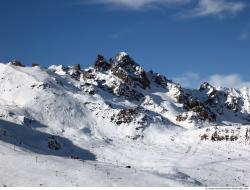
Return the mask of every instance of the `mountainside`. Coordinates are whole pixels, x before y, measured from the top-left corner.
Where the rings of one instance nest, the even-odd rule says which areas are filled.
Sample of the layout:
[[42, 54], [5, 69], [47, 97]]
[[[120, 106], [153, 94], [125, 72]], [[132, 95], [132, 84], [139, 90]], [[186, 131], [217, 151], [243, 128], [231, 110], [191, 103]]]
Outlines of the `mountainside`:
[[[198, 90], [186, 89], [162, 75], [151, 71], [147, 72], [126, 53], [120, 51], [114, 59], [106, 60], [102, 55], [98, 55], [93, 66], [83, 70], [80, 65], [72, 66], [53, 65], [48, 68], [43, 68], [36, 65], [32, 67], [26, 67], [16, 60], [6, 64], [0, 64], [0, 163], [7, 163], [0, 166], [0, 185], [80, 185], [98, 186], [102, 185], [137, 186], [178, 186], [182, 185], [193, 186], [207, 185], [212, 186], [239, 186], [250, 185], [249, 147], [250, 143], [250, 92], [249, 88], [237, 89], [214, 87], [205, 81]], [[54, 169], [49, 169], [50, 165], [55, 165]], [[33, 176], [28, 175], [36, 170]], [[226, 179], [220, 179], [225, 174]], [[14, 178], [9, 176], [14, 173]], [[16, 168], [12, 168], [13, 162]]]

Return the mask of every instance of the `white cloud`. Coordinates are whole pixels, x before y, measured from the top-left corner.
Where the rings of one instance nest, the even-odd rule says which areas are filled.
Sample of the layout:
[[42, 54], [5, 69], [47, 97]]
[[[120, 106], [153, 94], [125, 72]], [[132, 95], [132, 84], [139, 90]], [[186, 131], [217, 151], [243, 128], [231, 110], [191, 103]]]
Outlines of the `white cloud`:
[[126, 28], [117, 32], [112, 33], [110, 36], [111, 39], [115, 40], [128, 37], [133, 33], [133, 28], [129, 27], [131, 28]]
[[242, 40], [246, 40], [250, 38], [250, 32], [244, 32], [240, 35], [239, 39]]
[[186, 72], [188, 73], [184, 73], [182, 76], [173, 78], [174, 81], [181, 84], [183, 86], [189, 88], [197, 88], [201, 83], [201, 79], [199, 74], [192, 72]]
[[208, 82], [212, 85], [216, 87], [220, 87], [218, 86], [224, 87], [235, 88], [250, 87], [250, 81], [244, 80], [240, 75], [236, 74], [224, 75], [216, 74], [209, 76], [205, 78], [202, 78], [199, 74], [191, 72], [189, 72], [182, 75], [183, 76], [173, 78], [174, 81], [181, 84], [183, 87], [190, 88], [199, 88], [202, 83], [204, 82]]
[[246, 40], [250, 39], [250, 23], [248, 23], [241, 34], [240, 33], [239, 39], [242, 40]]
[[240, 76], [236, 74], [226, 75], [220, 75], [216, 74], [209, 77], [208, 82], [215, 86], [229, 87], [234, 88], [250, 87], [250, 81], [247, 81], [245, 80]]
[[133, 10], [138, 10], [146, 8], [151, 8], [158, 7], [162, 5], [184, 4], [189, 2], [193, 0], [92, 0], [91, 3], [106, 5], [118, 8], [125, 8]]
[[194, 8], [184, 13], [183, 12], [183, 16], [190, 17], [200, 17], [213, 16], [224, 17], [224, 16], [229, 14], [234, 15], [239, 12], [243, 11], [246, 7], [246, 4], [240, 1], [220, 0], [199, 0], [198, 3], [198, 5]]
[[183, 8], [182, 6], [182, 10], [184, 10], [184, 12], [180, 12], [181, 17], [198, 17], [213, 16], [217, 16], [221, 17], [226, 15], [227, 14], [235, 14], [242, 11], [246, 8], [246, 4], [244, 2], [237, 0], [182, 0], [91, 0], [93, 1], [87, 0], [81, 0], [84, 2], [93, 3], [103, 5], [107, 5], [112, 7], [121, 8], [125, 8], [133, 10], [138, 10], [152, 8], [159, 7], [163, 5], [185, 5], [187, 4], [195, 7], [185, 11], [185, 7]]

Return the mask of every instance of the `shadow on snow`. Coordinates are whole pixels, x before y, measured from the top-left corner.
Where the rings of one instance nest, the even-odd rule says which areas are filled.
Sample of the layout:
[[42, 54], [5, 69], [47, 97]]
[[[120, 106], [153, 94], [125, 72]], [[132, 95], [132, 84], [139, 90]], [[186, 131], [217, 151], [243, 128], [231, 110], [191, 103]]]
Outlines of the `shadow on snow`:
[[[23, 148], [32, 152], [40, 154], [47, 155], [65, 157], [71, 157], [78, 158], [82, 160], [96, 160], [96, 156], [89, 151], [75, 145], [70, 140], [60, 136], [53, 136], [47, 133], [38, 131], [31, 128], [20, 125], [6, 121], [0, 120], [0, 140], [18, 147]], [[49, 148], [48, 143], [52, 139], [59, 143], [61, 148], [58, 150], [53, 150]]]

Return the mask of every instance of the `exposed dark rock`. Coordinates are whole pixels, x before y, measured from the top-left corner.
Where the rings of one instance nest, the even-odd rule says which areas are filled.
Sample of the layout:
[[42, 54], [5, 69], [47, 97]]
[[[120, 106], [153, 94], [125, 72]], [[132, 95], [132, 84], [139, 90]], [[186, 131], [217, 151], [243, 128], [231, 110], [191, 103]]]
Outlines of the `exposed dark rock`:
[[[225, 109], [227, 109], [229, 111], [235, 112], [235, 113], [240, 111], [240, 105], [241, 99], [236, 97], [230, 97], [230, 93], [223, 91], [216, 90], [214, 87], [209, 84], [209, 83], [206, 82], [202, 84], [200, 88], [200, 92], [205, 92], [207, 95], [208, 99], [203, 103], [206, 105], [216, 109], [216, 110], [219, 115], [223, 115]], [[229, 98], [229, 102], [228, 100]]]
[[80, 158], [80, 157], [75, 155], [71, 155], [70, 158], [72, 159], [79, 160]]
[[[153, 72], [154, 71], [147, 72], [128, 55], [122, 52], [118, 54], [115, 58], [108, 61], [101, 55], [98, 55], [95, 61], [94, 67], [86, 71], [81, 71], [80, 65], [76, 65], [75, 67], [63, 68], [62, 69], [64, 71], [73, 78], [82, 82], [81, 87], [85, 92], [91, 95], [95, 94], [97, 90], [124, 98], [130, 101], [141, 101], [152, 92], [147, 93], [145, 90], [150, 89], [151, 85], [166, 88], [160, 90], [167, 92], [173, 93], [178, 103], [183, 105], [183, 114], [176, 117], [176, 121], [180, 122], [188, 120], [188, 122], [199, 121], [199, 122], [206, 121], [212, 122], [223, 119], [223, 115], [231, 112], [231, 115], [239, 116], [249, 122], [250, 120], [250, 115], [242, 110], [242, 106], [244, 102], [240, 96], [234, 95], [238, 93], [235, 90], [231, 94], [231, 89], [220, 90], [214, 87], [207, 82], [205, 82], [200, 86], [199, 90], [189, 90], [184, 88], [168, 79], [164, 76]], [[194, 113], [188, 116], [189, 111]], [[61, 68], [54, 67], [58, 70], [61, 71]], [[153, 101], [153, 104], [159, 104]], [[154, 91], [155, 87], [151, 89]], [[102, 72], [104, 71], [110, 71], [108, 72]]]
[[126, 92], [125, 92], [124, 96], [125, 94], [125, 98], [131, 101], [139, 101], [144, 98], [144, 95], [141, 93], [133, 89], [131, 90], [130, 90]]
[[119, 111], [117, 115], [113, 115], [111, 119], [113, 121], [118, 125], [122, 124], [123, 123], [129, 124], [130, 123], [135, 119], [138, 114], [137, 110], [132, 108], [128, 109], [124, 109], [120, 111]]
[[81, 78], [84, 80], [90, 79], [94, 79], [95, 78], [95, 74], [91, 72], [91, 70], [87, 71], [85, 71], [81, 73]]
[[238, 136], [236, 135], [231, 135], [230, 137], [230, 141], [237, 141], [238, 140]]
[[42, 83], [37, 85], [37, 88], [44, 89], [52, 88], [50, 87], [52, 86], [48, 83], [44, 82]]
[[155, 83], [163, 87], [164, 88], [166, 88], [168, 83], [169, 82], [165, 76], [158, 74], [155, 76]]
[[11, 60], [11, 65], [22, 67], [24, 67], [26, 66], [22, 64], [21, 61], [17, 60], [13, 60], [12, 62]]
[[197, 113], [198, 114], [200, 119], [205, 120], [210, 120], [208, 121], [212, 122], [216, 121], [216, 115], [210, 111], [210, 109], [203, 106], [196, 106], [191, 109], [191, 110]]
[[131, 101], [140, 101], [143, 97], [144, 99], [144, 95], [141, 93], [133, 89], [130, 89], [129, 87], [121, 85], [117, 90], [117, 95], [122, 96], [123, 96], [127, 99]]
[[[235, 130], [231, 130], [229, 134], [229, 130], [228, 129], [224, 130], [219, 130], [221, 129], [216, 128], [214, 132], [212, 134], [210, 140], [213, 141], [237, 141], [239, 138], [239, 136], [235, 134]], [[208, 140], [207, 136], [208, 138], [208, 136], [209, 135], [205, 134], [202, 136], [200, 137], [203, 137], [203, 141], [204, 140]], [[204, 137], [206, 135], [206, 139]]]
[[111, 72], [123, 81], [128, 85], [131, 86], [133, 81], [133, 80], [125, 70], [118, 66], [114, 67], [113, 67], [111, 71], [113, 71]]
[[149, 87], [150, 87], [150, 83], [149, 79], [148, 79], [145, 71], [144, 70], [140, 73], [139, 77], [140, 75], [139, 81], [142, 85], [142, 88], [145, 89]]
[[55, 136], [50, 136], [52, 137], [48, 137], [48, 148], [52, 150], [57, 150], [61, 149], [61, 145], [59, 143], [56, 139]]
[[125, 82], [126, 84], [132, 86], [130, 85], [134, 84], [134, 86], [139, 86], [144, 89], [151, 87], [150, 86], [150, 82], [145, 71], [141, 68], [139, 64], [137, 64], [131, 57], [126, 54], [123, 53], [122, 55], [121, 53], [117, 55], [116, 59], [112, 60], [112, 70], [111, 68], [112, 73]]
[[208, 83], [209, 82], [205, 82], [203, 83], [202, 83], [199, 90], [202, 91], [212, 88], [214, 89], [215, 88]]
[[212, 134], [211, 139], [213, 141], [220, 141], [224, 140], [224, 137], [223, 136], [219, 136], [218, 132], [216, 131]]
[[245, 137], [246, 141], [250, 141], [250, 129], [247, 128], [246, 130], [246, 134]]
[[107, 62], [103, 56], [101, 55], [97, 55], [97, 57], [95, 61], [94, 68], [98, 71], [106, 71], [110, 69], [111, 68], [111, 64]]
[[228, 109], [234, 112], [238, 112], [240, 109], [240, 99], [235, 97], [231, 97], [231, 101], [226, 103], [226, 105], [227, 109]]
[[184, 99], [185, 106], [189, 109], [195, 109], [193, 111], [197, 108], [195, 107], [200, 107], [201, 105], [201, 103], [195, 98], [191, 96], [187, 96], [185, 100]]
[[180, 115], [176, 117], [176, 121], [181, 122], [187, 120], [187, 118], [189, 117]]
[[92, 90], [88, 92], [90, 95], [94, 95], [96, 93], [94, 92], [96, 91]]
[[118, 53], [117, 57], [116, 58], [113, 63], [113, 64], [117, 64], [118, 62], [119, 66], [120, 66], [125, 69], [125, 70], [129, 72], [133, 72], [134, 71], [129, 69], [134, 68], [130, 66], [137, 66], [139, 65], [135, 63], [135, 62], [128, 54], [124, 53]]
[[80, 64], [77, 64], [72, 68], [77, 71], [81, 71], [81, 67]]
[[72, 72], [70, 72], [71, 79], [72, 78], [79, 81], [81, 76], [81, 72], [77, 70], [73, 70]]
[[176, 99], [178, 103], [184, 103], [186, 98], [189, 96], [185, 94], [184, 91], [180, 85], [176, 85], [177, 91], [175, 95], [174, 93], [174, 96]]
[[39, 64], [35, 63], [33, 63], [32, 66], [33, 67], [39, 66]]
[[179, 93], [176, 97], [178, 102], [183, 104], [185, 109], [189, 111], [193, 111], [193, 112], [197, 113], [199, 119], [203, 120], [207, 120], [211, 122], [212, 122], [216, 121], [217, 117], [210, 109], [196, 98], [195, 98], [190, 94], [185, 94], [182, 88], [180, 88]]
[[202, 135], [201, 138], [202, 142], [204, 139], [205, 141], [209, 139], [209, 136], [206, 134]]

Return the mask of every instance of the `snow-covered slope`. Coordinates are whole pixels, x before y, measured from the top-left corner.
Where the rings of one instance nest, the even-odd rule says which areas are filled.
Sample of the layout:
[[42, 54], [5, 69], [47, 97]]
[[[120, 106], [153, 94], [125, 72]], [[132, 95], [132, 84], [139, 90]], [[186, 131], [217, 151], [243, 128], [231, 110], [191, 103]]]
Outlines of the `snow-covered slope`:
[[[98, 55], [94, 65], [82, 71], [79, 65], [68, 67], [60, 65], [53, 65], [48, 68], [42, 68], [38, 66], [26, 67], [16, 61], [6, 64], [0, 64], [0, 163], [0, 185], [61, 185], [83, 185], [99, 186], [103, 185], [138, 186], [177, 186], [181, 185], [194, 186], [224, 186], [228, 185], [235, 186], [250, 185], [249, 145], [250, 141], [250, 90], [246, 88], [240, 90], [224, 88], [216, 88], [207, 83], [203, 83], [198, 91], [183, 88], [178, 84], [157, 73], [151, 71], [147, 72], [126, 53], [120, 52], [115, 58], [108, 61], [102, 56]], [[226, 180], [219, 179], [226, 175]]]

